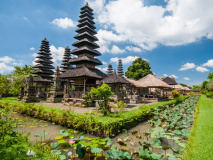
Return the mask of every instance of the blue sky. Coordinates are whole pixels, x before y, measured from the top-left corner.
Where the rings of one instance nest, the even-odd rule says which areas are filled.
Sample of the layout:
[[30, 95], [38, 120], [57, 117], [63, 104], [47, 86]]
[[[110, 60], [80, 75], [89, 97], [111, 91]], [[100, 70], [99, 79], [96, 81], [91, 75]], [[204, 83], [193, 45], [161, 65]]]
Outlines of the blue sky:
[[73, 49], [72, 43], [76, 41], [73, 37], [77, 34], [75, 31], [80, 12], [80, 8], [88, 1], [93, 10], [98, 34], [96, 36], [100, 39], [97, 43], [101, 46], [99, 50], [102, 54], [99, 58], [105, 65], [99, 66], [101, 70], [106, 71], [106, 68], [110, 62], [116, 70], [117, 66], [116, 62], [119, 58], [123, 58], [124, 68], [124, 72], [136, 57], [140, 57], [146, 60], [150, 63], [152, 71], [159, 77], [173, 75], [178, 83], [184, 83], [189, 85], [200, 84], [206, 79], [208, 74], [212, 72], [213, 64], [213, 9], [212, 11], [213, 4], [212, 0], [207, 0], [204, 2], [200, 0], [108, 0], [47, 0], [43, 1], [33, 0], [0, 0], [0, 7], [0, 74], [6, 74], [12, 71], [14, 65], [22, 66], [26, 64], [32, 65], [41, 44], [41, 40], [45, 37], [50, 41], [51, 51], [53, 55], [55, 66], [59, 65], [63, 55], [65, 46], [69, 46]]

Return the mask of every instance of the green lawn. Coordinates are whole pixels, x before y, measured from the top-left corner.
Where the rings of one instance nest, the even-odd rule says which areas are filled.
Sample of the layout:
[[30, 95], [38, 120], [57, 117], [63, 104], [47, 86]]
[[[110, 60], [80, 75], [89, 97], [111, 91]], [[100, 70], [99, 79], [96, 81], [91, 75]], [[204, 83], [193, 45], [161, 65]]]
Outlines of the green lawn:
[[199, 113], [198, 114], [196, 118], [195, 116], [195, 121], [194, 126], [192, 130], [191, 135], [189, 139], [189, 146], [188, 146], [186, 151], [184, 157], [185, 160], [208, 160], [213, 159], [213, 99], [208, 98], [204, 95], [202, 95], [200, 101], [198, 105], [199, 109]]

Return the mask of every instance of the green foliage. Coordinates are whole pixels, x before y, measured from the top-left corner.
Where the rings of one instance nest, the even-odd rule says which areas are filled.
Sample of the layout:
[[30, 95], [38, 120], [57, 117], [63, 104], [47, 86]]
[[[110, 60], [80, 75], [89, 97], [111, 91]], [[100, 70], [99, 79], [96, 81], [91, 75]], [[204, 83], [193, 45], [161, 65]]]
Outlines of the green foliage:
[[92, 88], [89, 93], [87, 94], [91, 96], [91, 98], [100, 99], [98, 100], [103, 100], [104, 102], [103, 108], [101, 109], [106, 110], [107, 110], [109, 111], [110, 107], [109, 109], [108, 103], [114, 95], [115, 94], [111, 91], [111, 87], [108, 86], [110, 85], [104, 84], [101, 86], [100, 86], [97, 88], [92, 87]]
[[207, 92], [206, 95], [207, 97], [212, 98], [213, 98], [213, 91], [209, 92]]
[[207, 87], [209, 91], [213, 91], [213, 77], [207, 85]]
[[13, 67], [16, 69], [10, 74], [4, 75], [0, 75], [0, 96], [8, 96], [12, 95], [13, 96], [17, 96], [19, 94], [19, 90], [21, 85], [24, 81], [24, 80], [28, 75], [30, 73], [35, 70], [32, 66], [28, 65], [26, 65], [22, 68], [18, 66]]
[[207, 78], [211, 80], [213, 77], [213, 72], [209, 73]]
[[207, 84], [210, 82], [206, 81], [203, 81], [201, 88], [202, 89], [206, 89], [207, 88]]
[[147, 61], [143, 60], [141, 59], [143, 58], [138, 58], [134, 61], [133, 61], [132, 65], [128, 67], [128, 69], [126, 73], [125, 71], [125, 75], [127, 78], [131, 78], [137, 80], [138, 80], [144, 77], [149, 74], [153, 74], [153, 71], [152, 73], [150, 65]]
[[193, 85], [192, 91], [193, 90], [201, 90], [201, 85]]

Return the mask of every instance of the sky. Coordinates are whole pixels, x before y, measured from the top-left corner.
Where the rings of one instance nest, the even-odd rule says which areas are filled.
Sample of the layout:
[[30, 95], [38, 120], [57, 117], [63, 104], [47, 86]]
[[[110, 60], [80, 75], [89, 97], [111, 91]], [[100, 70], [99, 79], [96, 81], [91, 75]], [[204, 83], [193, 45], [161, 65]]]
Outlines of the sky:
[[151, 69], [157, 77], [173, 76], [178, 83], [183, 83], [191, 86], [201, 84], [213, 70], [213, 0], [119, 0], [47, 0], [43, 1], [33, 0], [0, 0], [0, 74], [6, 74], [10, 73], [14, 70], [14, 66], [35, 65], [34, 61], [42, 40], [46, 37], [50, 44], [50, 48], [53, 58], [54, 66], [60, 66], [63, 56], [65, 47], [69, 46], [72, 50], [76, 48], [72, 44], [78, 40], [72, 38], [75, 36], [80, 13], [80, 9], [87, 1], [94, 12], [95, 23], [98, 39], [97, 43], [101, 46], [98, 50], [103, 54], [98, 57], [103, 63], [103, 66], [98, 66], [99, 69], [105, 72], [109, 63], [112, 63], [113, 69], [117, 69], [117, 61], [121, 58], [123, 62], [124, 73], [136, 58], [140, 57], [150, 63]]

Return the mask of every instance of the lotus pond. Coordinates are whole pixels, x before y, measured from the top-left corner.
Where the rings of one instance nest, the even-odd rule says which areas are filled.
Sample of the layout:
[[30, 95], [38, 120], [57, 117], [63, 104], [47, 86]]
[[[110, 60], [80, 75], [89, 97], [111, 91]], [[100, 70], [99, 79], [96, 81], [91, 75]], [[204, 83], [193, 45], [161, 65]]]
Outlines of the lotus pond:
[[118, 130], [120, 134], [112, 138], [103, 138], [97, 137], [91, 134], [88, 134], [64, 127], [48, 122], [34, 118], [25, 117], [15, 112], [13, 114], [17, 124], [16, 131], [23, 132], [26, 134], [30, 133], [29, 138], [33, 144], [40, 143], [42, 147], [46, 146], [50, 147], [52, 154], [56, 155], [60, 159], [103, 159], [106, 157], [109, 159], [160, 159], [179, 160], [186, 146], [187, 138], [189, 135], [189, 128], [193, 123], [193, 118], [197, 103], [200, 97], [195, 94], [177, 105], [165, 106], [154, 109], [152, 119], [151, 119], [136, 126], [127, 131], [126, 129]]

